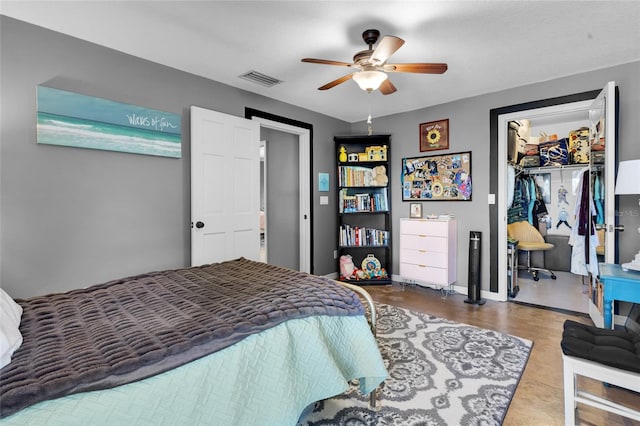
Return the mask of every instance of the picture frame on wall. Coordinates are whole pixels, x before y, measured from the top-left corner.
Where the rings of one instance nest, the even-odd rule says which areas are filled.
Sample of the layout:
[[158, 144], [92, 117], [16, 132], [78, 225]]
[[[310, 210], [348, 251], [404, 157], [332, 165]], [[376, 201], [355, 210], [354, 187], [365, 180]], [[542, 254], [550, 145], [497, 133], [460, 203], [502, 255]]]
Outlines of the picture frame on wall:
[[406, 158], [402, 158], [402, 169], [401, 180], [403, 201], [472, 201], [471, 151], [456, 153]]
[[419, 144], [420, 152], [424, 152], [449, 149], [449, 119], [443, 119], [443, 120], [421, 123], [419, 127]]
[[418, 203], [411, 203], [410, 206], [410, 218], [422, 218], [422, 204]]

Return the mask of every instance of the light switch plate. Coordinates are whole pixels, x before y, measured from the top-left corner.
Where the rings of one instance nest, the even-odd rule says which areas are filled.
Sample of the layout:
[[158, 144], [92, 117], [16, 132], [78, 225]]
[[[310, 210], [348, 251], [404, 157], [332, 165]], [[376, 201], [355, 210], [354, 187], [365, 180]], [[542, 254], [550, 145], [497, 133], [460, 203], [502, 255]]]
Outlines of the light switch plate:
[[488, 194], [488, 204], [491, 205], [495, 204], [496, 203], [495, 194]]
[[320, 196], [320, 205], [328, 205], [328, 196]]

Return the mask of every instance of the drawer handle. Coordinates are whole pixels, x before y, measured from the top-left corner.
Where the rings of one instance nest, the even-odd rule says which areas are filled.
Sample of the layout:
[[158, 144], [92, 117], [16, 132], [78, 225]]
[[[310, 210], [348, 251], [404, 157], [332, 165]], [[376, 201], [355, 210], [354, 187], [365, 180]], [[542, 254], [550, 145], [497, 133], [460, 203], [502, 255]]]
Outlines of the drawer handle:
[[424, 250], [417, 250], [421, 253], [425, 253], [428, 251]]
[[424, 268], [427, 266], [425, 265], [420, 264], [416, 266], [423, 268]]
[[417, 236], [423, 238], [427, 237], [427, 235], [420, 234]]

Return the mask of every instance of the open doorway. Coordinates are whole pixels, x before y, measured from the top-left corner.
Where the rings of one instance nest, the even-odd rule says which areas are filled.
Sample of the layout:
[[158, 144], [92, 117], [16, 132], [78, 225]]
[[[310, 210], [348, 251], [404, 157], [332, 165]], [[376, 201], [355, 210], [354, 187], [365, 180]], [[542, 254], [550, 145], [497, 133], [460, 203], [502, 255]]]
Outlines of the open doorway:
[[261, 127], [260, 134], [264, 144], [264, 159], [261, 163], [263, 174], [261, 193], [261, 237], [261, 243], [264, 247], [264, 262], [296, 270], [300, 270], [301, 265], [300, 228], [296, 225], [301, 214], [299, 171], [299, 136], [297, 135], [270, 128]]
[[[615, 205], [613, 186], [615, 170], [615, 148], [617, 144], [615, 111], [617, 100], [614, 82], [609, 82], [603, 90], [582, 93], [491, 110], [491, 159], [497, 166], [491, 173], [491, 191], [497, 193], [499, 202], [490, 208], [491, 216], [492, 260], [492, 273], [491, 290], [498, 293], [500, 300], [506, 300], [508, 295], [512, 298], [510, 280], [505, 272], [509, 270], [507, 236], [507, 223], [511, 223], [510, 197], [515, 197], [517, 191], [512, 183], [518, 172], [537, 178], [549, 174], [551, 208], [549, 212], [553, 216], [546, 229], [554, 238], [555, 249], [565, 247], [568, 251], [545, 255], [543, 263], [566, 264], [568, 284], [579, 290], [579, 299], [583, 305], [586, 298], [588, 314], [595, 323], [601, 322], [602, 316], [597, 307], [598, 295], [594, 277], [598, 274], [592, 270], [602, 261], [613, 263], [616, 255], [615, 232], [616, 228]], [[574, 140], [569, 129], [577, 129], [575, 135], [579, 135], [582, 128], [588, 135], [588, 158], [579, 161], [575, 158], [566, 159], [559, 164], [545, 163], [542, 152], [543, 144], [562, 145], [562, 137], [551, 138], [543, 143], [542, 138], [545, 133], [562, 135], [569, 134], [565, 142]], [[585, 204], [592, 200], [602, 202], [602, 219], [586, 220], [581, 224], [587, 231], [581, 234], [571, 232], [573, 249], [567, 247], [567, 236], [561, 232], [564, 228], [579, 229], [571, 220], [566, 221], [563, 209], [567, 210], [575, 220], [579, 219], [574, 207], [569, 209], [571, 202], [569, 195], [574, 195], [576, 171], [584, 184], [580, 186]], [[532, 131], [528, 138], [529, 143], [538, 141], [540, 165], [512, 161], [514, 148], [508, 144], [508, 135], [511, 123], [526, 120], [530, 122]], [[550, 288], [543, 298], [537, 299], [537, 305], [583, 312], [584, 307], [574, 309], [556, 305], [568, 299], [561, 293], [558, 283], [562, 281], [559, 275], [558, 280], [545, 282]], [[584, 245], [588, 252], [581, 248], [574, 251], [581, 238], [602, 240]], [[571, 149], [556, 150], [573, 156], [580, 151], [579, 145], [570, 145]], [[544, 282], [533, 279], [529, 283], [532, 287]], [[602, 254], [597, 250], [602, 245]], [[519, 282], [521, 291], [523, 282]]]
[[311, 152], [311, 141], [312, 125], [247, 108], [244, 116], [260, 124], [261, 139], [265, 140], [265, 158], [264, 167], [265, 173], [264, 214], [265, 258], [267, 262], [276, 264], [305, 272], [313, 273], [312, 256], [312, 247], [311, 176], [312, 157]]
[[266, 170], [265, 166], [266, 162], [266, 141], [261, 139], [260, 144], [260, 261], [266, 263], [267, 263], [266, 241]]

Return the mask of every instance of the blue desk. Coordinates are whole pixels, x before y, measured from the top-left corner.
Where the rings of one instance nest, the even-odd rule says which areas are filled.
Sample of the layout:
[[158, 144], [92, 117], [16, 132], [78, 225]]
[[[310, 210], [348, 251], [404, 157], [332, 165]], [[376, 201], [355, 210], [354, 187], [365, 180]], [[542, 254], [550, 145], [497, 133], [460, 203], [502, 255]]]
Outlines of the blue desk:
[[625, 272], [618, 264], [611, 264], [601, 263], [599, 276], [604, 288], [603, 294], [604, 322], [604, 328], [613, 328], [613, 317], [612, 306], [614, 300], [629, 302], [640, 303], [640, 272], [630, 270]]

